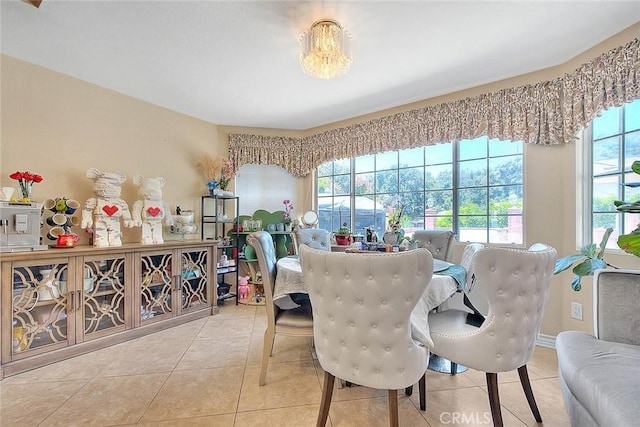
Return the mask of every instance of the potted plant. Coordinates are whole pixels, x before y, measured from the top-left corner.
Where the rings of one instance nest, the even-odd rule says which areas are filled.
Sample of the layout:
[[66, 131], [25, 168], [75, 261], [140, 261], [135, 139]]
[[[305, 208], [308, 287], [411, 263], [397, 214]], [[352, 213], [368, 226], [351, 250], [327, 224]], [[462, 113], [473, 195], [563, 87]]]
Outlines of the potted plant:
[[346, 246], [351, 245], [351, 231], [347, 223], [342, 221], [342, 208], [343, 206], [341, 202], [339, 209], [339, 219], [340, 227], [333, 234], [337, 245]]
[[[608, 268], [618, 269], [604, 260], [605, 249], [609, 238], [613, 230], [612, 228], [607, 228], [598, 249], [595, 244], [587, 245], [580, 249], [580, 253], [561, 258], [556, 261], [554, 275], [569, 269], [576, 261], [583, 260], [572, 269], [574, 276], [570, 285], [574, 291], [581, 291], [581, 277], [593, 275], [596, 270]], [[637, 228], [630, 233], [618, 237], [617, 244], [621, 249], [630, 254], [640, 257], [640, 223]], [[640, 213], [640, 200], [632, 202], [622, 201], [613, 201], [617, 211], [625, 213]], [[640, 175], [640, 161], [634, 161], [631, 168], [634, 173]], [[640, 187], [640, 182], [624, 183], [625, 186], [632, 188]]]

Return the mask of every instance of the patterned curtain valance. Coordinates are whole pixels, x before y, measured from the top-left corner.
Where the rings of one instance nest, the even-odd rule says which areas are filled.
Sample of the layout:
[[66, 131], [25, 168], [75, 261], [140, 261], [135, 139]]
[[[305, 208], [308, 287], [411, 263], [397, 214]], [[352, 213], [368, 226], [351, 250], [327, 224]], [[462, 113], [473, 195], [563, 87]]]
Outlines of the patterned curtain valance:
[[245, 164], [266, 164], [279, 165], [295, 176], [303, 177], [323, 163], [331, 160], [473, 138], [483, 135], [504, 140], [521, 140], [527, 143], [547, 145], [567, 143], [573, 141], [577, 133], [603, 109], [640, 98], [640, 39], [636, 39], [626, 45], [614, 49], [558, 79], [522, 86], [402, 112], [301, 138], [264, 136], [247, 134], [229, 134], [230, 156], [236, 170]]

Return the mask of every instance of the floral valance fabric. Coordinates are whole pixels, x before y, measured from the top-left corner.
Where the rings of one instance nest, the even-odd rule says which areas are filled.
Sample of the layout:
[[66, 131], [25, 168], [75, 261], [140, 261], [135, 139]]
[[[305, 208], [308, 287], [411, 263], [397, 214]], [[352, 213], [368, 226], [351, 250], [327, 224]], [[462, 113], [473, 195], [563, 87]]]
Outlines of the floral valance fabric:
[[483, 135], [504, 140], [521, 140], [527, 143], [546, 145], [561, 144], [573, 141], [577, 133], [603, 109], [640, 98], [640, 38], [612, 50], [560, 78], [535, 84], [516, 87], [403, 112], [300, 138], [286, 137], [274, 137], [246, 134], [230, 134], [230, 157], [236, 170], [245, 164], [266, 164], [279, 165], [295, 176], [303, 177], [323, 163], [334, 159], [355, 157], [363, 155], [474, 138]]

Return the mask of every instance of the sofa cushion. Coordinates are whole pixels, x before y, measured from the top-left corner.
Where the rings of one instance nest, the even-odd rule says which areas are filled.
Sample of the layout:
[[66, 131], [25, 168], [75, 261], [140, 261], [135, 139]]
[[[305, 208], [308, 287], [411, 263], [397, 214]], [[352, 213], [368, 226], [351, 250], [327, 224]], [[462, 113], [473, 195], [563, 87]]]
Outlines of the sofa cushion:
[[640, 347], [632, 345], [600, 340], [585, 332], [565, 331], [557, 335], [556, 348], [558, 354], [559, 374], [569, 390], [599, 424], [603, 426], [636, 426], [640, 417], [640, 406], [638, 402], [640, 398]]

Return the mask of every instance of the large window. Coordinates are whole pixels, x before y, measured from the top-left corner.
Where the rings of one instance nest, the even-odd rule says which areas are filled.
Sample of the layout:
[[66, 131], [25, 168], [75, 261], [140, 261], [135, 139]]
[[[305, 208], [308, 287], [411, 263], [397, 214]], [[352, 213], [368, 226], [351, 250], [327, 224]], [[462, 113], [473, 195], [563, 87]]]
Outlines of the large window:
[[372, 226], [380, 236], [388, 229], [387, 216], [396, 206], [405, 205], [401, 222], [407, 236], [420, 229], [434, 229], [453, 230], [461, 241], [470, 241], [494, 243], [523, 243], [522, 209], [523, 203], [523, 142], [502, 141], [481, 137], [476, 139], [391, 152], [334, 161], [321, 165], [317, 170], [318, 188], [317, 200], [321, 228], [336, 230], [345, 221], [355, 234], [363, 234], [363, 228]]
[[640, 215], [619, 213], [615, 209], [614, 200], [634, 201], [640, 199], [640, 188], [625, 187], [624, 183], [637, 182], [639, 177], [630, 170], [633, 162], [640, 159], [640, 99], [620, 107], [607, 109], [585, 129], [584, 135], [586, 159], [585, 164], [585, 182], [591, 183], [586, 199], [585, 232], [584, 240], [588, 243], [599, 243], [607, 227], [613, 228], [614, 232], [609, 240], [608, 247], [615, 248], [618, 235], [628, 233], [635, 229], [640, 221]]

